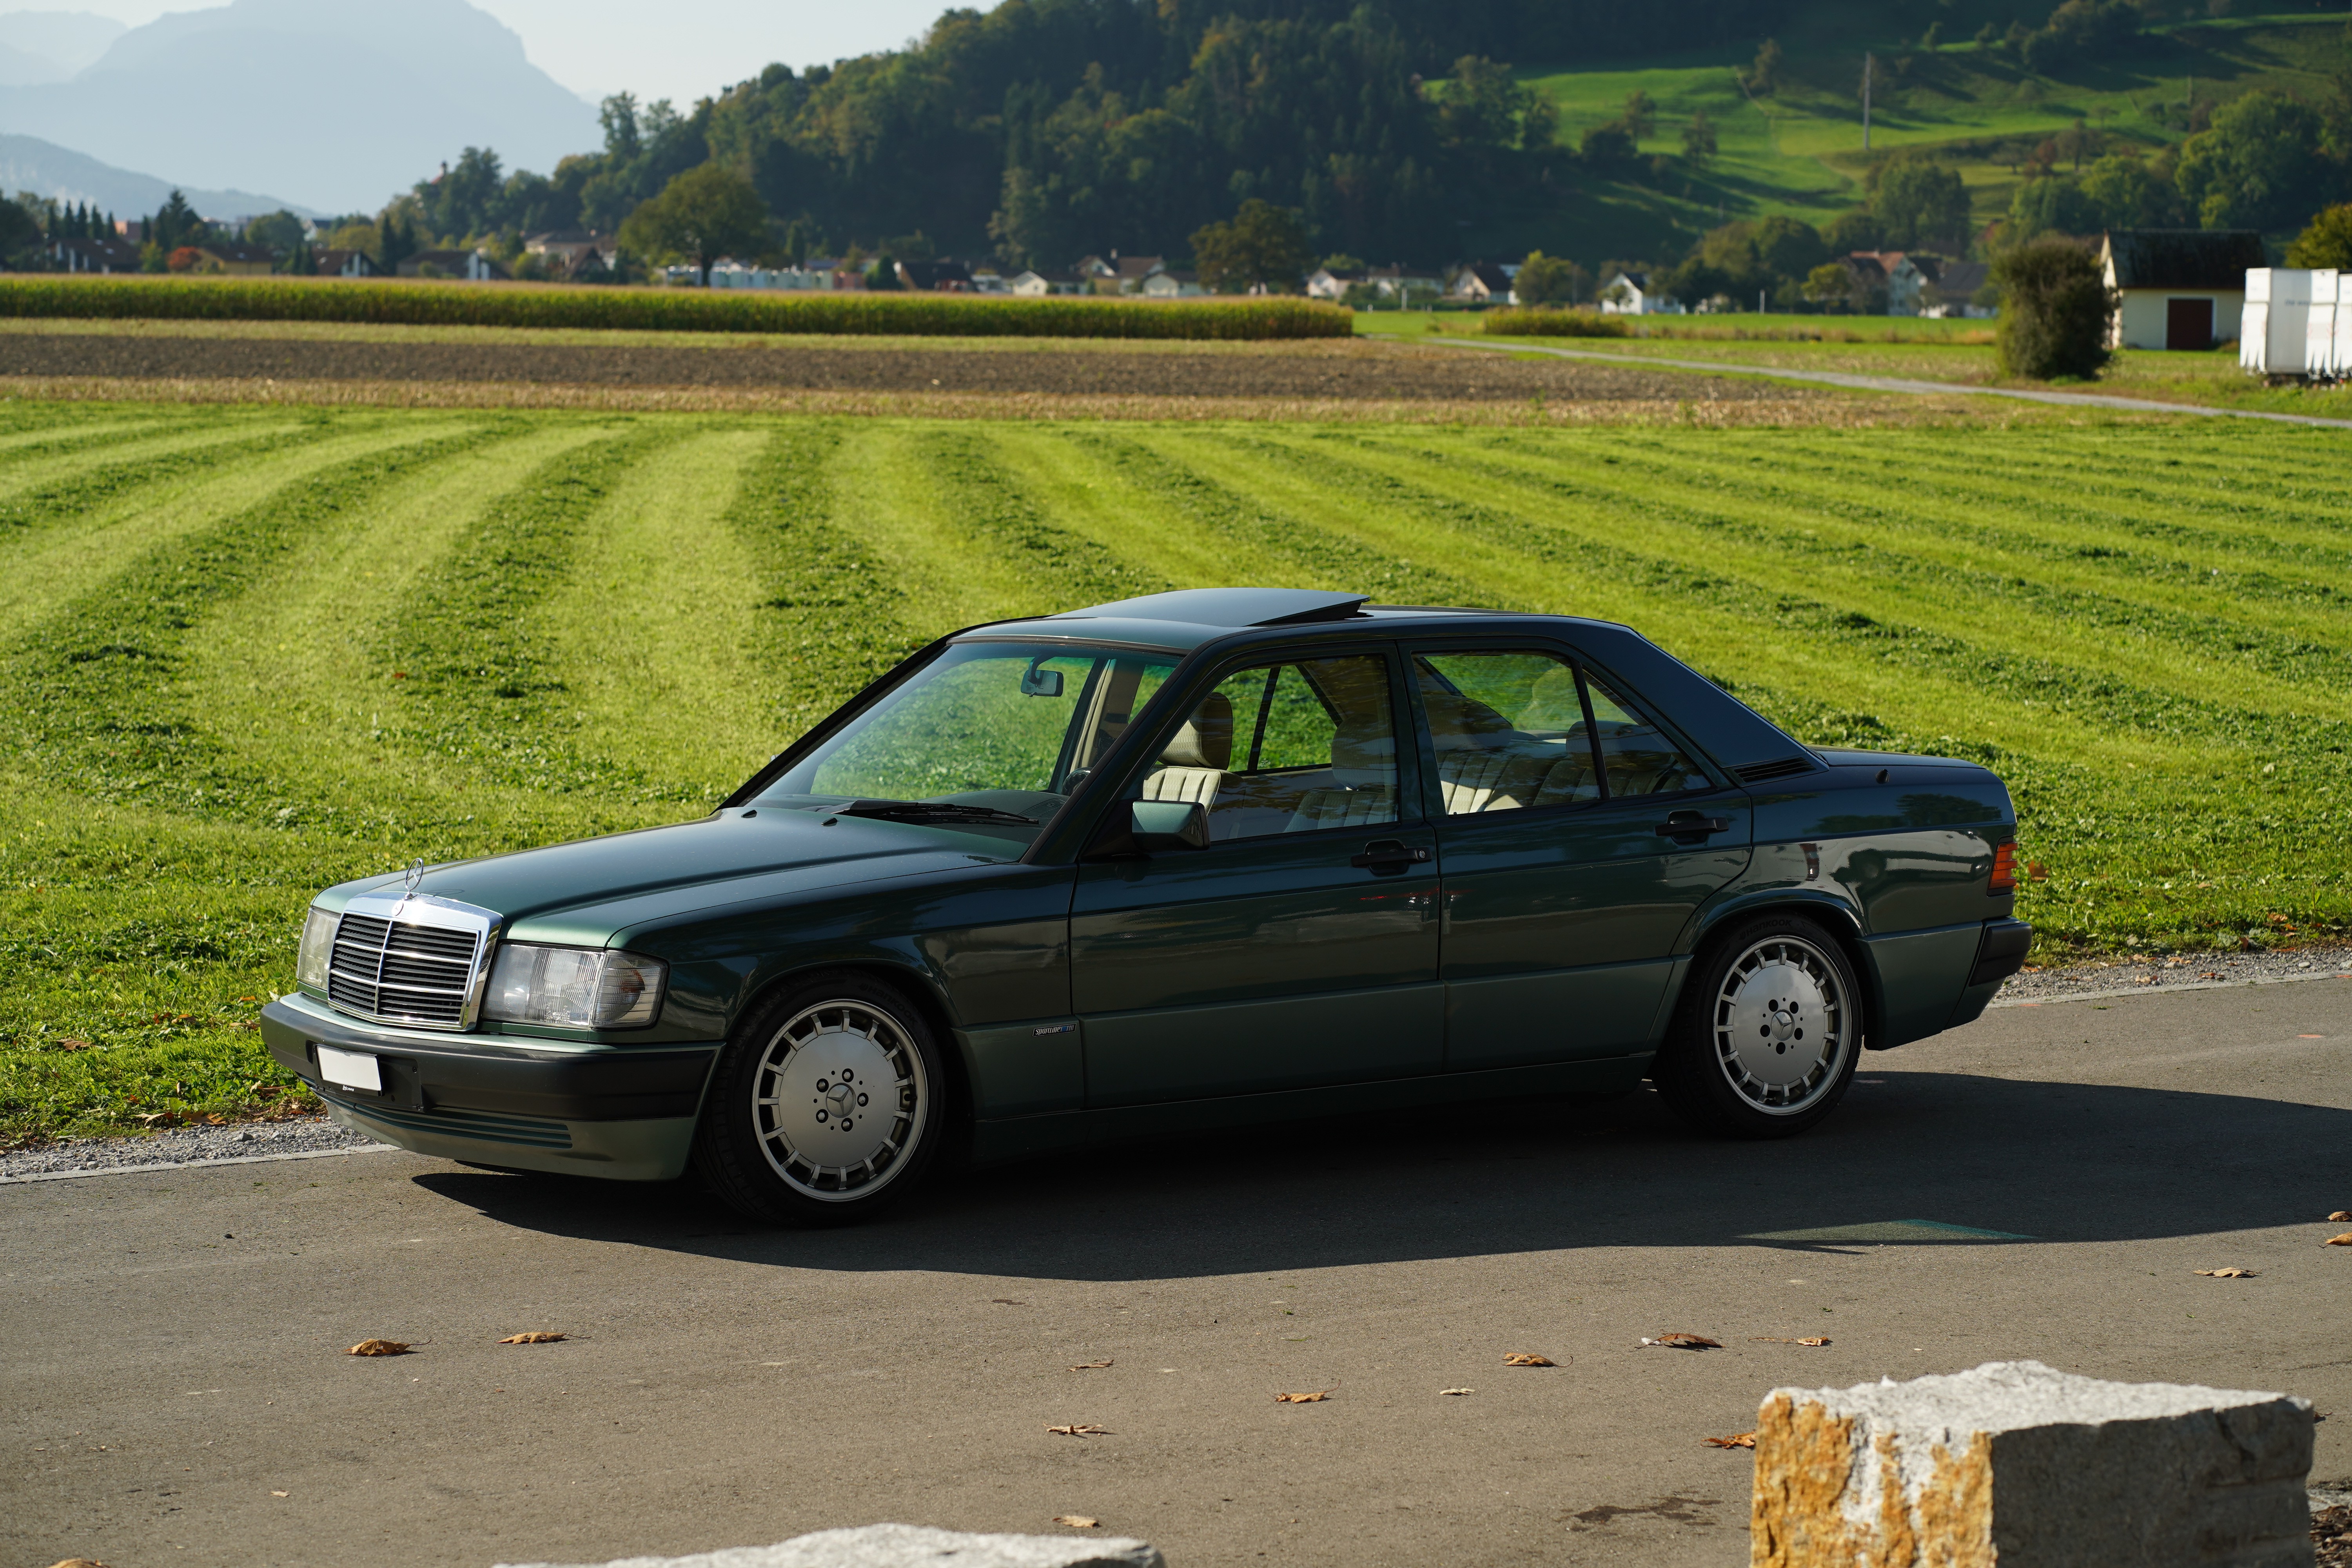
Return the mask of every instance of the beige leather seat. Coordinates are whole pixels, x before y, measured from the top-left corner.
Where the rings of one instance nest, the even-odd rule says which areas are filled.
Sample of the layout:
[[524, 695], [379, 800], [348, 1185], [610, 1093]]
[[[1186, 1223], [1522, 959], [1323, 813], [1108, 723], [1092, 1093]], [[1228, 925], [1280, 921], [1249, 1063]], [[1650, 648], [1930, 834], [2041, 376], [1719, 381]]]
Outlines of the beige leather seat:
[[1331, 785], [1305, 792], [1285, 831], [1293, 832], [1385, 824], [1396, 822], [1394, 742], [1386, 737], [1367, 740], [1336, 735], [1332, 743]]
[[1213, 806], [1230, 767], [1234, 725], [1231, 701], [1224, 695], [1213, 692], [1207, 696], [1163, 750], [1157, 768], [1143, 780], [1142, 799], [1154, 801], [1185, 801]]

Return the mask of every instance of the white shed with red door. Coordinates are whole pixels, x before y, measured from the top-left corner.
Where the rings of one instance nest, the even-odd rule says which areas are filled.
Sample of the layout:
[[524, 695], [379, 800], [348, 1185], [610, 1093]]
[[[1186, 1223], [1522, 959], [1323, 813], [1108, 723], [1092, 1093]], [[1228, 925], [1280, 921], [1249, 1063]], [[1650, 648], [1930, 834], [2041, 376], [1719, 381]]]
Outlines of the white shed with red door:
[[2110, 347], [2158, 350], [2206, 350], [2241, 337], [2241, 319], [2246, 302], [2248, 272], [2264, 268], [2268, 259], [2258, 231], [2110, 230], [2105, 237], [2100, 256], [2105, 280], [2120, 301], [2110, 326]]

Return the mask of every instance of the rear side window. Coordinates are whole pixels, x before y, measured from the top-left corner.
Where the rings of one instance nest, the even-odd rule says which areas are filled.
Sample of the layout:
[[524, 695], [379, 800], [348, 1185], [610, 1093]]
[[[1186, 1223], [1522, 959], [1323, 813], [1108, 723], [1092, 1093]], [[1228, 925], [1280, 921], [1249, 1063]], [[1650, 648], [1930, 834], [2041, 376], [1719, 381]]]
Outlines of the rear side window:
[[1651, 721], [1588, 675], [1586, 684], [1594, 721], [1605, 791], [1608, 797], [1665, 795], [1713, 788], [1712, 781]]
[[1712, 787], [1710, 782], [1650, 722], [1564, 657], [1538, 649], [1415, 655], [1413, 665], [1418, 695], [1430, 728], [1444, 809], [1448, 816], [1588, 804], [1620, 795], [1661, 794]]

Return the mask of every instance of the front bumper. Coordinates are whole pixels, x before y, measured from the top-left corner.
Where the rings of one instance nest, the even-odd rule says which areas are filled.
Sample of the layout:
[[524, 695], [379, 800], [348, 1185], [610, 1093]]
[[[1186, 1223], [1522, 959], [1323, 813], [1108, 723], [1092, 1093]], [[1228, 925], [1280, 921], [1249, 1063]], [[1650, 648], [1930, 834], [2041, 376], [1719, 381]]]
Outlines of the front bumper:
[[[320, 1094], [335, 1121], [400, 1148], [467, 1163], [628, 1180], [667, 1180], [683, 1173], [704, 1087], [720, 1042], [632, 1047], [404, 1029], [354, 1020], [298, 993], [264, 1008], [260, 1030], [270, 1055]], [[385, 1087], [379, 1094], [323, 1082], [315, 1050], [320, 1043], [376, 1057]]]

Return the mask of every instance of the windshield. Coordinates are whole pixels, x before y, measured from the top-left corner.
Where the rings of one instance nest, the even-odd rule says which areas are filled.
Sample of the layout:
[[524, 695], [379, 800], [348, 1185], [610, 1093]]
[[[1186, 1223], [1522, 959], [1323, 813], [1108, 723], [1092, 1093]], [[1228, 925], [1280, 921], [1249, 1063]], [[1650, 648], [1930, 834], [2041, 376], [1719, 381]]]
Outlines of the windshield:
[[957, 644], [858, 716], [763, 791], [757, 805], [832, 808], [1030, 839], [1108, 752], [1176, 667], [1177, 656], [1052, 644], [976, 642]]

